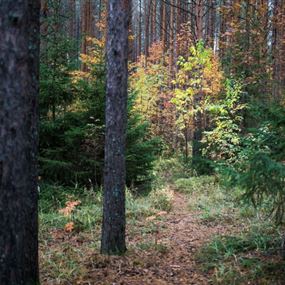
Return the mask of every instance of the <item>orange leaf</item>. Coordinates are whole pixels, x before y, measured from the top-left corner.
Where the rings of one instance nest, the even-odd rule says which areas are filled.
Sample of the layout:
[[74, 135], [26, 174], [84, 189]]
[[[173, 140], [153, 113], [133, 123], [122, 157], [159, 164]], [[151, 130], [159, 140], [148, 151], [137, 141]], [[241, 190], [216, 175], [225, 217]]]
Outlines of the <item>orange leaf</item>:
[[66, 224], [64, 229], [65, 231], [70, 233], [71, 232], [74, 230], [74, 222], [70, 222]]

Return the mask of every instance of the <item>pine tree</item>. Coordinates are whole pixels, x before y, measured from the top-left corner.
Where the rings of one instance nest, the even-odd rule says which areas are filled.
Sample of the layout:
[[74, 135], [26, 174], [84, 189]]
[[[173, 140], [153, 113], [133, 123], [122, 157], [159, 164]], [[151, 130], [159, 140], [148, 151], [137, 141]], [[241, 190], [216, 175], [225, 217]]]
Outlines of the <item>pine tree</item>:
[[102, 235], [101, 252], [105, 254], [121, 254], [126, 251], [125, 236], [125, 183], [126, 177], [125, 154], [126, 137], [127, 115], [127, 94], [128, 68], [127, 64], [128, 60], [128, 30], [129, 26], [131, 1], [127, 0], [110, 0], [108, 10], [107, 52], [107, 83], [106, 106], [105, 163], [104, 186], [104, 201], [103, 218]]
[[39, 80], [39, 28], [40, 0], [6, 0], [0, 2], [0, 17], [1, 21], [0, 28], [1, 39], [0, 46], [0, 167], [0, 285], [32, 285], [39, 284], [38, 263], [38, 228], [37, 205], [37, 164], [36, 160], [37, 150], [37, 103]]

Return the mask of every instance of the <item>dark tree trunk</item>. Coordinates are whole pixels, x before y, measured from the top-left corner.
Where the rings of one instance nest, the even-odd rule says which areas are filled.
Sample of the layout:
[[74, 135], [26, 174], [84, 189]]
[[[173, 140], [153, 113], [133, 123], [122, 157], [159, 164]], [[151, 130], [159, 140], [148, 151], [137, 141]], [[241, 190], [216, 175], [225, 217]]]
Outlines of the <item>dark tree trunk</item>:
[[125, 236], [125, 180], [126, 176], [125, 161], [126, 129], [127, 121], [127, 92], [128, 70], [127, 62], [128, 58], [128, 31], [130, 16], [130, 12], [131, 0], [109, 0], [108, 13], [107, 52], [107, 84], [106, 107], [106, 128], [105, 151], [104, 191], [104, 201], [101, 252], [104, 254], [121, 254], [126, 251]]
[[145, 37], [144, 42], [145, 48], [144, 46], [145, 58], [145, 66], [147, 66], [147, 62], [149, 55], [150, 36], [150, 26], [151, 8], [151, 1], [149, 0], [145, 1]]
[[203, 117], [202, 112], [198, 109], [200, 109], [203, 96], [202, 92], [200, 92], [194, 96], [194, 104], [196, 112], [194, 116], [194, 128], [195, 126], [193, 137], [192, 156], [194, 164], [202, 156], [201, 143], [203, 131]]
[[138, 37], [138, 56], [141, 56], [142, 48], [142, 0], [139, 0], [139, 20]]
[[185, 158], [186, 162], [188, 162], [189, 154], [188, 139], [188, 126], [186, 126], [184, 131], [185, 145]]
[[0, 33], [1, 37], [0, 44], [0, 285], [32, 285], [39, 284], [38, 265], [38, 228], [37, 205], [37, 172], [36, 165], [37, 143], [37, 107], [38, 87], [39, 33], [40, 0], [6, 0], [0, 2]]

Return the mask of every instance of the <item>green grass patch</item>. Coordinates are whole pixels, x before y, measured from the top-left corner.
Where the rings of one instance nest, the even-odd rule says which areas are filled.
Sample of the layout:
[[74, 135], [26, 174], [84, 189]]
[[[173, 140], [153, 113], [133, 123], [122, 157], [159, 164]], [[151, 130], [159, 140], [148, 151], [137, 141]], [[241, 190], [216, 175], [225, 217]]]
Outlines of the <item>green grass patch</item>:
[[201, 269], [206, 272], [212, 272], [212, 284], [246, 284], [250, 281], [254, 284], [279, 284], [279, 280], [284, 280], [285, 276], [285, 262], [281, 260], [278, 251], [281, 245], [281, 238], [276, 228], [271, 227], [270, 225], [263, 224], [261, 225], [252, 225], [246, 233], [237, 235], [225, 236], [217, 236], [209, 243], [202, 248], [197, 255], [197, 259], [201, 265]]

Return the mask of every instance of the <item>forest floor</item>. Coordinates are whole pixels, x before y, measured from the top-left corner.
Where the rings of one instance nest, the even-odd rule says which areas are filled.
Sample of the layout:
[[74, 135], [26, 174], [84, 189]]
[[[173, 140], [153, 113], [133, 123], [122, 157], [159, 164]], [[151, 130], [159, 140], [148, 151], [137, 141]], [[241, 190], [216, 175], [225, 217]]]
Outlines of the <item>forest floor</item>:
[[[200, 271], [194, 257], [199, 248], [208, 241], [213, 235], [227, 232], [225, 227], [219, 225], [211, 226], [201, 223], [195, 212], [190, 212], [187, 208], [187, 201], [183, 194], [175, 193], [173, 201], [173, 210], [168, 214], [162, 211], [156, 216], [151, 216], [146, 219], [145, 223], [151, 223], [153, 229], [149, 234], [142, 236], [132, 234], [129, 238], [129, 242], [130, 250], [125, 257], [116, 257], [106, 258], [97, 256], [97, 259], [102, 260], [102, 264], [99, 268], [93, 267], [89, 277], [90, 284], [136, 285], [147, 284], [153, 285], [184, 284], [208, 284], [209, 276]], [[134, 250], [138, 246], [143, 250]]]
[[[232, 285], [237, 284], [257, 284], [280, 285], [285, 284], [285, 264], [276, 252], [270, 253], [273, 239], [270, 230], [266, 229], [266, 235], [259, 232], [249, 233], [248, 224], [244, 219], [236, 219], [234, 215], [235, 209], [220, 209], [219, 200], [215, 197], [217, 204], [206, 214], [199, 204], [209, 197], [193, 196], [191, 201], [189, 194], [172, 190], [176, 187], [171, 187], [167, 191], [172, 193], [172, 209], [168, 211], [160, 211], [152, 212], [139, 219], [133, 219], [128, 223], [127, 232], [128, 251], [125, 256], [117, 257], [113, 256], [107, 257], [99, 254], [99, 245], [100, 235], [99, 224], [93, 232], [77, 230], [67, 233], [65, 229], [54, 228], [44, 235], [41, 242], [42, 284], [47, 285], [61, 284], [104, 285], [177, 285], [224, 284]], [[244, 233], [248, 233], [246, 239]]]
[[[71, 284], [137, 285], [148, 284], [152, 285], [185, 284], [208, 284], [208, 276], [199, 271], [195, 260], [194, 255], [202, 245], [208, 241], [215, 234], [226, 233], [225, 227], [217, 225], [211, 226], [201, 223], [197, 212], [190, 212], [187, 208], [187, 201], [184, 195], [179, 193], [174, 192], [173, 199], [173, 207], [170, 213], [163, 211], [157, 213], [158, 215], [149, 216], [143, 221], [139, 221], [128, 233], [128, 238], [129, 250], [125, 256], [119, 257], [107, 257], [91, 252], [82, 252], [83, 256], [82, 261], [86, 267], [86, 271], [84, 275], [78, 276], [78, 280], [73, 280]], [[56, 230], [51, 235], [50, 246], [55, 247], [68, 245], [80, 250], [80, 247], [85, 248], [82, 244], [91, 242], [89, 238], [80, 234], [74, 234], [67, 235], [65, 231], [60, 231]], [[147, 233], [143, 235], [139, 233], [139, 229], [145, 228], [144, 223], [147, 223]], [[43, 284], [56, 284], [56, 281], [50, 281]]]

